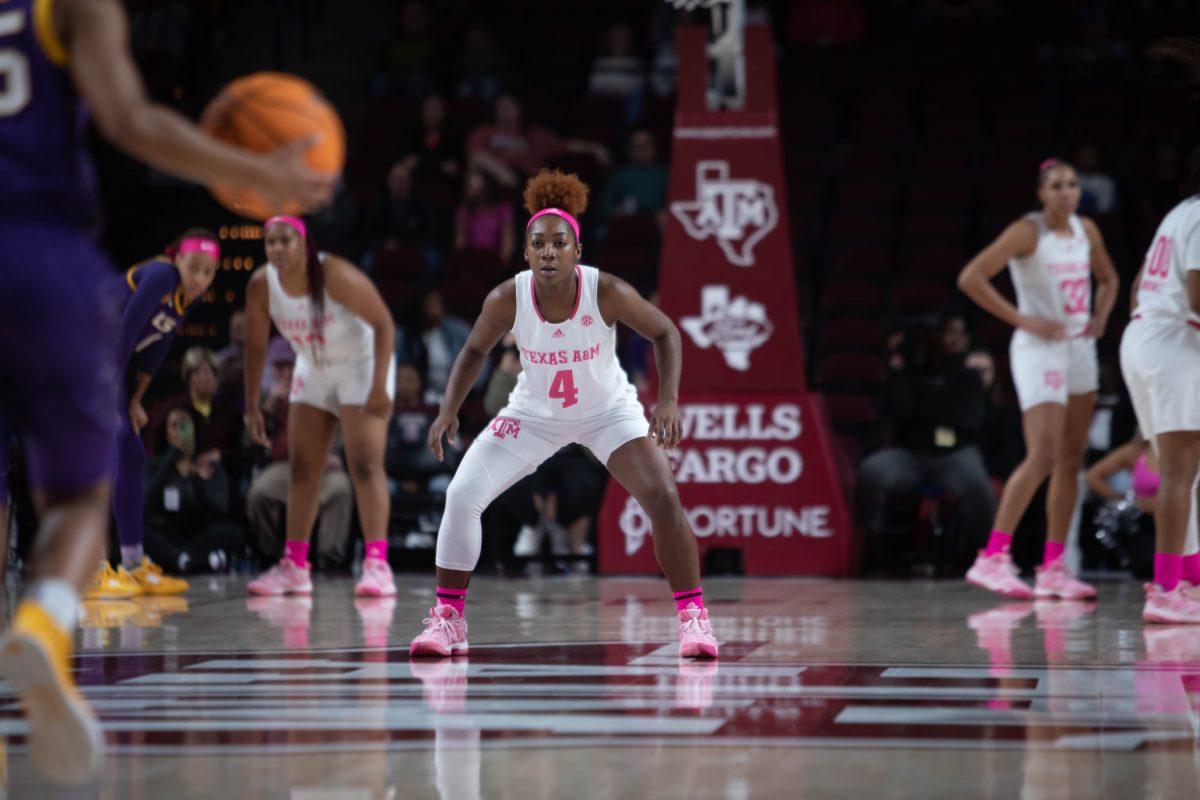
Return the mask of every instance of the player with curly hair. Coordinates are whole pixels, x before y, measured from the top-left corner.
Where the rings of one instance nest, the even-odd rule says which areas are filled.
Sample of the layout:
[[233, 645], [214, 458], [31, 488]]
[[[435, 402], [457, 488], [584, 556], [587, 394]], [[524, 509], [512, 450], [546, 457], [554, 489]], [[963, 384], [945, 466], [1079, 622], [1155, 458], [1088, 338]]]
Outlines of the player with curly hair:
[[[640, 504], [652, 522], [655, 553], [673, 591], [677, 607], [680, 656], [715, 658], [719, 649], [702, 600], [696, 539], [682, 508], [665, 451], [675, 448], [683, 434], [677, 399], [681, 365], [680, 335], [671, 320], [623, 280], [579, 263], [582, 253], [577, 217], [587, 208], [588, 188], [576, 175], [543, 170], [528, 181], [523, 198], [530, 217], [526, 231], [524, 256], [529, 268], [489, 292], [467, 342], [455, 360], [438, 416], [429, 432], [428, 444], [439, 460], [443, 454], [443, 436], [454, 442], [459, 428], [458, 412], [491, 349], [511, 330], [516, 338], [523, 370], [507, 404], [469, 448], [448, 490], [436, 551], [437, 584], [435, 604], [409, 651], [412, 656], [448, 656], [467, 652], [467, 625], [464, 614], [469, 579], [481, 552], [481, 515], [492, 501], [562, 447], [573, 442], [588, 447]], [[659, 378], [658, 402], [649, 420], [616, 356], [616, 323], [623, 323], [653, 343]]]

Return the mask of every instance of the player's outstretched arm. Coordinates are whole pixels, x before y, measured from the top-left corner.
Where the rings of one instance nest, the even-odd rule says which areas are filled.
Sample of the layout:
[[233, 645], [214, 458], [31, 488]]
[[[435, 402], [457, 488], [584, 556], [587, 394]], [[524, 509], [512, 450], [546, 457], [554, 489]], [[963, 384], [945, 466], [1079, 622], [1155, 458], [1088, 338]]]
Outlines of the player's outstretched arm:
[[265, 267], [259, 267], [252, 275], [247, 285], [245, 301], [244, 388], [245, 410], [244, 419], [246, 430], [252, 442], [263, 446], [271, 446], [265, 432], [265, 424], [261, 407], [261, 386], [270, 329], [270, 324]]
[[387, 393], [387, 377], [394, 357], [395, 339], [395, 325], [389, 309], [375, 286], [365, 274], [347, 260], [334, 256], [329, 256], [324, 261], [326, 288], [331, 298], [345, 306], [369, 325], [374, 330], [374, 374], [368, 398], [361, 411], [387, 419], [392, 411], [392, 402]]
[[332, 194], [336, 177], [318, 175], [306, 167], [302, 158], [313, 142], [300, 139], [263, 156], [221, 142], [205, 134], [183, 115], [149, 100], [128, 48], [128, 23], [119, 0], [61, 0], [56, 9], [56, 24], [68, 46], [68, 67], [77, 88], [90, 107], [98, 128], [113, 144], [139, 160], [176, 176], [202, 183], [253, 188], [279, 208], [291, 200], [300, 203], [306, 211], [324, 204]]
[[442, 437], [446, 436], [451, 443], [455, 443], [459, 424], [457, 413], [479, 376], [488, 353], [514, 325], [516, 312], [515, 280], [511, 279], [492, 290], [485, 300], [465, 345], [458, 354], [452, 367], [437, 418], [431, 426], [428, 437], [428, 446], [440, 461], [444, 457]]
[[957, 282], [959, 289], [984, 310], [1015, 328], [1026, 330], [1044, 339], [1055, 340], [1065, 338], [1065, 327], [1061, 322], [1023, 314], [994, 287], [991, 280], [1003, 270], [1011, 259], [1029, 256], [1037, 249], [1037, 229], [1031, 221], [1022, 219], [1009, 225], [1002, 234], [969, 262], [960, 273]]
[[677, 327], [666, 314], [639, 294], [633, 287], [623, 280], [606, 273], [601, 273], [598, 294], [598, 303], [602, 315], [609, 324], [624, 323], [653, 344], [658, 377], [658, 399], [650, 421], [650, 433], [664, 449], [673, 449], [682, 438], [682, 419], [678, 406], [679, 386], [682, 362], [682, 351], [680, 335]]

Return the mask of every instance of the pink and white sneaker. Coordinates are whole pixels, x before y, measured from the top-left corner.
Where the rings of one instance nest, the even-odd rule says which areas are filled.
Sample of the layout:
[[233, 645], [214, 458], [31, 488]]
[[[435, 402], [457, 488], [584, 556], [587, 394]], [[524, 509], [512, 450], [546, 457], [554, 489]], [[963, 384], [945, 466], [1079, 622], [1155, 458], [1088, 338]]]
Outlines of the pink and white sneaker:
[[686, 607], [678, 612], [678, 633], [680, 645], [679, 654], [680, 658], [717, 658], [719, 645], [713, 634], [707, 610], [697, 607], [695, 603], [689, 603]]
[[444, 604], [433, 607], [430, 611], [430, 616], [422, 621], [426, 628], [410, 644], [410, 656], [436, 656], [447, 657], [453, 655], [465, 655], [468, 651], [467, 632], [468, 628], [467, 623], [454, 607]]
[[311, 570], [309, 566], [299, 567], [286, 557], [247, 585], [247, 590], [250, 594], [265, 596], [277, 596], [290, 594], [299, 595], [307, 595], [312, 593]]
[[397, 593], [391, 568], [389, 564], [382, 559], [371, 558], [363, 560], [361, 577], [355, 588], [355, 595], [362, 597], [393, 597]]
[[1095, 598], [1097, 594], [1096, 587], [1076, 579], [1061, 558], [1037, 568], [1034, 589], [1034, 596], [1041, 599], [1085, 600]]
[[1143, 620], [1150, 623], [1179, 624], [1200, 624], [1200, 601], [1189, 591], [1189, 587], [1182, 582], [1168, 593], [1155, 583], [1145, 584], [1146, 601], [1143, 611]]
[[1002, 551], [989, 556], [981, 549], [976, 560], [965, 576], [967, 581], [978, 586], [1011, 598], [1028, 599], [1033, 597], [1033, 590], [1018, 577], [1018, 572], [1008, 552]]

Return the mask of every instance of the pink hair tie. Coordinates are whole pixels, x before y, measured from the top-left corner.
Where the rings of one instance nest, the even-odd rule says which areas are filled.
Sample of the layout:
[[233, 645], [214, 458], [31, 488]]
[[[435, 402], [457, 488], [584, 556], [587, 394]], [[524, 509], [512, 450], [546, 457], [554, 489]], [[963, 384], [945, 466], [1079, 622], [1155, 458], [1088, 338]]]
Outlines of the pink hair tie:
[[176, 251], [180, 255], [193, 252], [198, 252], [218, 260], [220, 259], [220, 248], [217, 242], [210, 239], [197, 237], [191, 237], [183, 239]]
[[543, 216], [550, 215], [557, 215], [566, 220], [574, 232], [577, 242], [580, 240], [580, 229], [578, 223], [573, 216], [566, 211], [558, 208], [545, 208], [533, 215], [530, 219], [527, 225], [527, 233], [534, 221]]
[[272, 225], [278, 223], [282, 223], [291, 227], [299, 234], [301, 238], [307, 238], [307, 230], [303, 221], [298, 217], [283, 215], [278, 215], [270, 218], [263, 224], [264, 232]]
[[1039, 164], [1039, 173], [1055, 166], [1059, 163], [1059, 159], [1052, 157], [1044, 160]]

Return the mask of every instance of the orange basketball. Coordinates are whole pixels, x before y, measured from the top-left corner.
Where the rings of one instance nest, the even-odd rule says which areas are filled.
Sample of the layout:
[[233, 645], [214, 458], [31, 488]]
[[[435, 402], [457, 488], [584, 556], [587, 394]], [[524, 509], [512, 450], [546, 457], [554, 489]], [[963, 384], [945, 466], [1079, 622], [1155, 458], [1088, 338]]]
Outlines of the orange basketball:
[[[233, 80], [208, 104], [199, 121], [205, 131], [223, 141], [258, 152], [269, 152], [291, 141], [313, 134], [321, 135], [320, 141], [308, 150], [306, 157], [310, 167], [320, 173], [333, 175], [341, 173], [345, 158], [345, 131], [340, 117], [325, 97], [309, 82], [289, 74], [273, 72], [259, 72]], [[218, 201], [235, 213], [262, 221], [275, 211], [253, 189], [235, 189], [214, 185], [209, 188]], [[298, 208], [284, 208], [283, 213], [295, 213]]]

